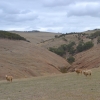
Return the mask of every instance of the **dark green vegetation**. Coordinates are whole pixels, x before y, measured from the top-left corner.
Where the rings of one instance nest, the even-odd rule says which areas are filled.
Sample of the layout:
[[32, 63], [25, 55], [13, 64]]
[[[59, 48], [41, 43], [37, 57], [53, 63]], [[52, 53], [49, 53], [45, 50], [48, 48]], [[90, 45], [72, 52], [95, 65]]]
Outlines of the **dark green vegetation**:
[[69, 54], [73, 55], [73, 54], [84, 51], [85, 50], [87, 50], [91, 48], [91, 46], [92, 48], [94, 44], [92, 44], [94, 43], [90, 41], [85, 43], [81, 42], [79, 43], [77, 47], [76, 45], [76, 48], [74, 48], [75, 42], [72, 42], [68, 44], [69, 45], [64, 44], [57, 48], [51, 47], [50, 46], [49, 50], [61, 56], [65, 55], [67, 51], [68, 53], [69, 51]]
[[87, 50], [94, 46], [93, 42], [90, 41], [85, 43], [81, 42], [79, 43], [77, 47], [77, 51], [80, 52], [85, 51], [83, 50]]
[[27, 40], [23, 37], [17, 34], [5, 31], [0, 31], [0, 38], [4, 38], [12, 40], [23, 40], [29, 42], [28, 40]]
[[[61, 46], [54, 48], [56, 47], [50, 47], [49, 50], [63, 57], [67, 58], [67, 60], [69, 63], [73, 63], [75, 60], [75, 58], [73, 57], [71, 57], [78, 53], [89, 49], [93, 47], [94, 46], [94, 42], [92, 40], [95, 38], [97, 38], [97, 43], [100, 43], [100, 31], [97, 31], [93, 33], [88, 33], [90, 34], [83, 32], [78, 32], [80, 33], [73, 32], [59, 35], [55, 35], [55, 39], [58, 39], [59, 37], [59, 41], [61, 39], [67, 43], [60, 45]], [[90, 39], [87, 39], [88, 38]], [[69, 40], [70, 39], [72, 40]]]
[[62, 55], [66, 54], [66, 52], [70, 52], [68, 53], [73, 54], [75, 53], [75, 50], [73, 46], [75, 45], [75, 42], [72, 42], [68, 44], [69, 45], [64, 44], [57, 48], [50, 47], [49, 50], [61, 56], [64, 56]]
[[71, 55], [68, 59], [67, 57], [67, 60], [70, 64], [74, 62], [75, 60], [76, 59], [72, 56]]

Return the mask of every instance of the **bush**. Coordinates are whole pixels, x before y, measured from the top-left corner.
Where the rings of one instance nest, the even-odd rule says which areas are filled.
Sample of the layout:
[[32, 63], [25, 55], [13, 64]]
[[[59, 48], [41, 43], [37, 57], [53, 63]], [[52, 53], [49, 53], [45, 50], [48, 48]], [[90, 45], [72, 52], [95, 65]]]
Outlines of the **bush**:
[[61, 56], [64, 56], [62, 55], [66, 54], [66, 50], [67, 51], [71, 54], [74, 54], [76, 50], [75, 50], [73, 46], [75, 45], [75, 42], [72, 42], [68, 44], [69, 45], [64, 44], [57, 48], [50, 47], [49, 50]]
[[85, 50], [89, 49], [95, 45], [90, 41], [89, 41], [85, 43], [80, 42], [82, 43], [79, 43], [79, 44], [76, 48], [78, 52], [81, 52]]
[[63, 56], [65, 53], [64, 49], [61, 47], [56, 48], [50, 47], [49, 50], [61, 56]]
[[75, 42], [72, 42], [68, 44], [67, 47], [67, 51], [70, 52], [70, 51], [75, 44]]
[[81, 43], [80, 42], [76, 48], [78, 52], [82, 52], [83, 50], [83, 44]]
[[89, 49], [95, 45], [90, 41], [88, 43], [87, 41], [84, 45], [83, 49], [85, 50]]
[[67, 60], [69, 63], [73, 63], [75, 60], [75, 58], [73, 56], [69, 56], [71, 57], [67, 58]]

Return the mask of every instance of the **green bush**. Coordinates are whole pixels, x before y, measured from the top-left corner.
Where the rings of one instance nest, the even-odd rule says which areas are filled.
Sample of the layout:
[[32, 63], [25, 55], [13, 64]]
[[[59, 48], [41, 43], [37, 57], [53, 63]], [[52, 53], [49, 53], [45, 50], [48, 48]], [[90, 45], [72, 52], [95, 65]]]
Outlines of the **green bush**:
[[94, 46], [93, 42], [89, 41], [89, 42], [84, 43], [84, 45], [83, 49], [85, 50], [89, 49]]
[[82, 43], [79, 43], [77, 47], [76, 48], [78, 52], [82, 52], [84, 47]]
[[75, 42], [72, 42], [68, 44], [69, 45], [64, 44], [60, 46], [57, 48], [50, 47], [49, 50], [61, 56], [65, 55], [67, 50], [70, 54], [74, 54], [75, 52], [75, 50], [73, 46], [75, 45]]
[[67, 57], [67, 60], [70, 64], [74, 62], [75, 60], [76, 59], [72, 56], [71, 55], [68, 59]]
[[75, 42], [72, 42], [68, 44], [67, 47], [67, 51], [70, 52], [70, 51], [75, 44]]
[[81, 52], [85, 50], [89, 49], [95, 45], [90, 41], [89, 41], [85, 43], [80, 42], [82, 43], [79, 43], [77, 47], [76, 46], [77, 52]]
[[50, 47], [49, 50], [61, 56], [63, 56], [65, 53], [64, 49], [61, 47], [56, 48]]

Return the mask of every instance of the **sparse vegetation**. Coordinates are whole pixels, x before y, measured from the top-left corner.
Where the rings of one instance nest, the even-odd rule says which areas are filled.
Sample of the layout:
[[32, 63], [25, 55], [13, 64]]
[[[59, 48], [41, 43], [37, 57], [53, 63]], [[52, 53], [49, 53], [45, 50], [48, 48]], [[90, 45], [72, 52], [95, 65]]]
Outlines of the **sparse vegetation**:
[[100, 35], [97, 39], [97, 44], [100, 43]]
[[100, 31], [95, 31], [97, 32], [93, 33], [89, 36], [88, 37], [88, 38], [93, 39], [98, 37], [99, 35], [100, 37]]

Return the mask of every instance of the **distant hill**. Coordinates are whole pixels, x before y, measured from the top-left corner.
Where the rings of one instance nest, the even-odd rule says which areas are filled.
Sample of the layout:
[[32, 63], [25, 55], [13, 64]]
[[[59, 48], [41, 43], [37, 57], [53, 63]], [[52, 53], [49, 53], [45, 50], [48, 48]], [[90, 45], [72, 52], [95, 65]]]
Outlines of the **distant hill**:
[[40, 76], [51, 74], [55, 74], [62, 73], [61, 70], [61, 68], [68, 68], [70, 65], [66, 60], [59, 56], [45, 49], [46, 48], [39, 47], [36, 45], [30, 42], [29, 44], [29, 42], [21, 41], [17, 41], [6, 39], [0, 39], [0, 58], [1, 56], [0, 61], [0, 81], [1, 79], [5, 79], [5, 77], [6, 73], [7, 75], [11, 75], [15, 78], [24, 78]]
[[0, 38], [13, 40], [22, 40], [27, 41], [25, 38], [15, 33], [13, 33], [6, 31], [0, 31]]
[[[77, 52], [72, 55], [71, 55], [69, 51], [66, 51], [66, 55], [63, 56], [65, 59], [71, 56], [73, 56], [75, 58], [75, 62], [73, 63], [69, 69], [69, 71], [73, 71], [75, 67], [81, 68], [85, 69], [83, 68], [90, 68], [99, 67], [100, 65], [100, 60], [97, 55], [98, 55], [100, 46], [99, 47], [100, 43], [99, 45], [100, 41], [100, 29], [93, 29], [95, 30], [90, 30], [82, 32], [77, 33], [73, 32], [64, 34], [57, 35], [56, 34], [54, 38], [47, 40], [38, 44], [38, 45], [48, 49], [51, 47], [56, 48], [64, 47], [65, 50], [65, 45], [69, 46], [68, 45], [72, 42], [75, 42], [75, 45], [73, 46], [74, 50], [79, 44], [79, 43], [83, 43], [84, 44], [89, 42], [89, 41], [93, 43], [95, 45], [92, 48], [88, 49], [87, 49], [81, 52]], [[84, 51], [85, 55], [81, 56]], [[72, 47], [70, 50], [72, 51]], [[95, 60], [99, 59], [98, 60], [98, 61]], [[81, 57], [82, 59], [79, 58]], [[96, 63], [91, 63], [94, 62]], [[82, 64], [77, 64], [80, 63]], [[88, 48], [88, 44], [87, 47]]]
[[[16, 31], [15, 33], [20, 36], [25, 38], [25, 39], [30, 41], [30, 43], [25, 41], [14, 41], [13, 39], [9, 40], [11, 39], [0, 38], [0, 58], [1, 56], [0, 63], [0, 79], [5, 79], [5, 75], [13, 75], [15, 79], [16, 78], [22, 78], [38, 76], [46, 75], [51, 74], [58, 74], [64, 72], [71, 72], [76, 68], [84, 68], [82, 69], [89, 68], [93, 68], [98, 67], [100, 66], [100, 62], [99, 51], [100, 51], [99, 36], [100, 31], [98, 30], [91, 30], [79, 33], [68, 33], [64, 34], [58, 33], [38, 32], [29, 32], [31, 33], [24, 32], [20, 32]], [[52, 47], [57, 48], [62, 45], [64, 44], [68, 45], [70, 43], [75, 42], [75, 46], [74, 44], [73, 48], [76, 48], [80, 42], [86, 43], [89, 41], [93, 42], [94, 46], [87, 50], [81, 52], [77, 52], [72, 55], [68, 52], [70, 51], [66, 51], [66, 55], [62, 56], [62, 57], [50, 51], [49, 52], [49, 47]], [[67, 61], [67, 59], [69, 56], [73, 56], [75, 58], [75, 62], [74, 62], [71, 64], [70, 65]], [[72, 49], [72, 48], [70, 49], [71, 51]]]

